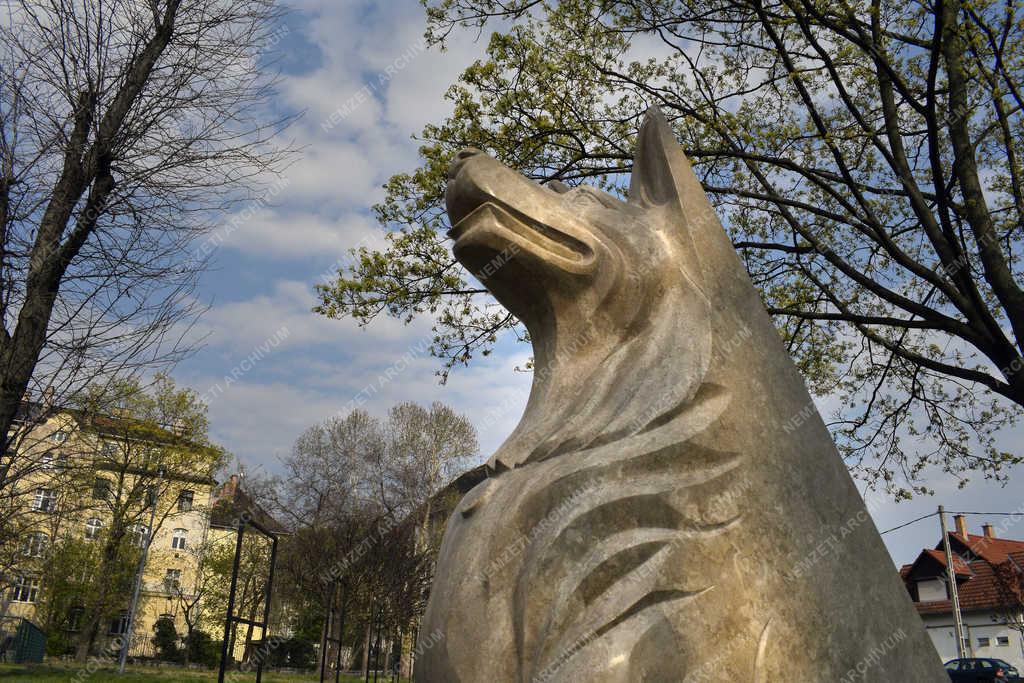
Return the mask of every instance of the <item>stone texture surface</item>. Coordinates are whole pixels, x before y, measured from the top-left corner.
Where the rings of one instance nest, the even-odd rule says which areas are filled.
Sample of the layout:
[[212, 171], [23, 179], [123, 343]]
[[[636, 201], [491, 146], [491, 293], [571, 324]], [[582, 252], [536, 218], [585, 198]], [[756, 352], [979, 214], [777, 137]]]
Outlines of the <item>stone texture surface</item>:
[[754, 683], [864, 681], [939, 682], [947, 679], [876, 530], [802, 382], [702, 189], [661, 114], [652, 109], [640, 133], [628, 203], [591, 188], [541, 187], [483, 154], [467, 149], [452, 165], [447, 196], [455, 254], [530, 330], [537, 362], [531, 395], [520, 425], [489, 461], [490, 477], [465, 496], [448, 522], [416, 663], [418, 681], [477, 683], [548, 681], [626, 682], [749, 681]]

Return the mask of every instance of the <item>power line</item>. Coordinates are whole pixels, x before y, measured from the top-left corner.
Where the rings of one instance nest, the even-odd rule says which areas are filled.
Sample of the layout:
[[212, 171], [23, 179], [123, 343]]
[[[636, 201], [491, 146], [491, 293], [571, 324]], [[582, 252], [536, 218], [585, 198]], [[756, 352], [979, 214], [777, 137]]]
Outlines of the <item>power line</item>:
[[[1024, 517], [1024, 512], [990, 512], [968, 511], [946, 511], [951, 514], [960, 515], [1004, 516]], [[881, 532], [880, 535], [884, 535], [903, 528], [934, 516], [938, 514], [937, 512], [932, 512], [894, 527]]]
[[951, 514], [970, 515], [1000, 516], [1024, 516], [1024, 512], [983, 512], [961, 511], [950, 511]]
[[885, 531], [880, 532], [880, 535], [884, 535], [929, 518], [937, 515], [937, 512], [932, 512], [915, 519], [907, 522], [895, 527], [889, 529]]

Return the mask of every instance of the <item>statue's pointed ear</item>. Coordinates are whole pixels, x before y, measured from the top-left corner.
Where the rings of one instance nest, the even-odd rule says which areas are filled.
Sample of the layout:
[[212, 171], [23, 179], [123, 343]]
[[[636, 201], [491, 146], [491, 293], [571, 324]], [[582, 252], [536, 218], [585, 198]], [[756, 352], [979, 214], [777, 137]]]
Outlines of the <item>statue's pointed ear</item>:
[[713, 243], [732, 251], [731, 245], [702, 186], [693, 171], [667, 120], [657, 107], [651, 107], [647, 112], [638, 136], [628, 199], [629, 203], [645, 209], [667, 210], [670, 214], [666, 219], [685, 247], [682, 252], [684, 269], [698, 282], [703, 281], [700, 253], [708, 250]]
[[673, 204], [682, 208], [682, 198], [686, 191], [686, 185], [695, 183], [696, 179], [684, 154], [663, 114], [656, 106], [652, 106], [646, 114], [638, 136], [628, 198], [630, 202], [647, 206]]

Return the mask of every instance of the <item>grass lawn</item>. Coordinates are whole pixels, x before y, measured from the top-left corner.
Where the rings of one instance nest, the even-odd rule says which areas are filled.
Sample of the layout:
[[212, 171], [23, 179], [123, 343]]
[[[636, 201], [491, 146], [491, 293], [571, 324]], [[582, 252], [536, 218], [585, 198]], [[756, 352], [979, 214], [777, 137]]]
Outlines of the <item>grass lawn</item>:
[[[214, 683], [217, 678], [217, 671], [186, 670], [169, 667], [161, 669], [146, 667], [126, 667], [125, 676], [117, 676], [116, 667], [99, 668], [87, 675], [81, 672], [81, 667], [73, 665], [24, 665], [0, 664], [0, 683], [68, 683], [72, 681], [140, 683], [182, 681], [188, 683]], [[262, 680], [266, 683], [311, 683], [320, 681], [317, 674], [296, 674], [264, 673]], [[227, 679], [234, 683], [247, 683], [255, 680], [255, 671], [246, 673], [236, 672]], [[343, 683], [361, 683], [362, 677], [341, 677]], [[390, 681], [381, 676], [377, 681]]]

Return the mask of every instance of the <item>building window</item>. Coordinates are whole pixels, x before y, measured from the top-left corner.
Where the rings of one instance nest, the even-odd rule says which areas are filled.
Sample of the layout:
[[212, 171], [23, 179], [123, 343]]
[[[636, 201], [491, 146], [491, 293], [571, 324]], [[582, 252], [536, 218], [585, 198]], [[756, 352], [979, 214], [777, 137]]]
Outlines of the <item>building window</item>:
[[148, 485], [146, 492], [146, 508], [151, 507], [155, 505], [158, 499], [159, 493], [157, 485]]
[[30, 557], [41, 557], [45, 552], [48, 546], [49, 537], [46, 533], [40, 532], [33, 532], [26, 537], [23, 552], [24, 555]]
[[102, 530], [103, 524], [102, 520], [94, 517], [87, 520], [85, 528], [85, 538], [88, 540], [96, 540], [99, 536]]
[[39, 587], [39, 579], [35, 578], [18, 577], [15, 581], [12, 591], [12, 602], [35, 603], [37, 598]]
[[181, 573], [181, 569], [167, 569], [164, 579], [164, 589], [169, 592], [178, 590], [180, 586]]
[[1001, 647], [1009, 646], [1009, 636], [997, 636], [997, 645]]
[[990, 647], [990, 637], [978, 637], [978, 647]]
[[172, 539], [172, 548], [177, 549], [184, 550], [186, 547], [187, 530], [182, 528], [174, 529]]
[[46, 512], [51, 512], [56, 509], [57, 497], [56, 491], [40, 487], [36, 489], [32, 510]]
[[109, 458], [115, 458], [118, 454], [118, 447], [116, 443], [109, 441], [103, 441], [101, 448], [101, 452], [104, 457]]
[[82, 618], [85, 610], [83, 606], [74, 606], [69, 610], [66, 623], [66, 630], [70, 632], [77, 632], [80, 630]]
[[111, 480], [103, 477], [96, 477], [93, 486], [92, 497], [97, 500], [109, 500], [112, 488]]
[[68, 438], [68, 433], [64, 430], [57, 430], [51, 433], [50, 438], [52, 442], [58, 444], [62, 444], [66, 442]]
[[194, 492], [190, 490], [182, 490], [179, 495], [178, 500], [178, 510], [181, 512], [186, 512], [191, 511], [193, 504], [194, 496]]
[[50, 451], [43, 454], [40, 460], [40, 465], [42, 469], [51, 470], [56, 470], [65, 469], [67, 465], [67, 456]]
[[108, 633], [111, 635], [122, 635], [127, 632], [128, 624], [128, 616], [127, 612], [123, 612], [121, 615], [111, 620], [110, 627]]
[[132, 537], [132, 543], [141, 548], [146, 548], [149, 532], [148, 527], [142, 524], [135, 524], [130, 527], [129, 532]]

